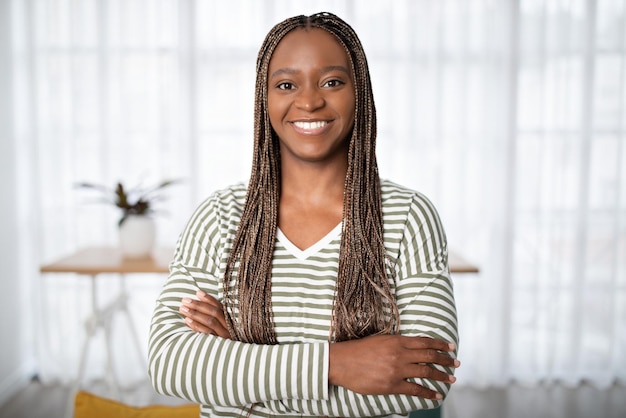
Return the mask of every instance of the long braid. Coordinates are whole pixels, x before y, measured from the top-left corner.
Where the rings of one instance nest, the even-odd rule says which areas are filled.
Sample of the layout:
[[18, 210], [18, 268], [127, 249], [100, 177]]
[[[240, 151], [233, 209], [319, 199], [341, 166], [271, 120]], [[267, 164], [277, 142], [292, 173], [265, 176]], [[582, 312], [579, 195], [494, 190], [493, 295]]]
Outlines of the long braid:
[[258, 55], [255, 101], [254, 148], [252, 170], [243, 212], [226, 267], [224, 281], [224, 304], [227, 323], [232, 337], [245, 342], [276, 344], [277, 340], [273, 319], [271, 296], [271, 281], [272, 259], [277, 228], [280, 187], [280, 164], [279, 141], [271, 127], [267, 110], [268, 68], [271, 57], [278, 43], [293, 29], [315, 27], [323, 29], [333, 34], [346, 51], [351, 61], [356, 94], [356, 116], [348, 153], [348, 169], [345, 182], [342, 237], [330, 340], [341, 341], [379, 333], [392, 333], [398, 330], [399, 316], [395, 301], [391, 270], [386, 268], [387, 261], [383, 238], [382, 206], [379, 176], [375, 152], [376, 126], [376, 115], [367, 62], [363, 48], [356, 34], [350, 26], [338, 17], [329, 13], [319, 13], [309, 17], [299, 16], [287, 19], [273, 27], [265, 38]]
[[381, 190], [375, 150], [376, 144], [376, 112], [366, 56], [358, 37], [351, 28], [347, 29], [339, 22], [333, 33], [340, 38], [351, 60], [353, 67], [356, 96], [356, 110], [355, 125], [350, 143], [344, 195], [344, 220], [334, 307], [332, 339], [337, 342], [379, 333], [395, 333], [399, 325], [399, 315], [395, 301], [394, 290], [389, 280], [393, 271], [386, 269], [387, 257], [384, 245]]

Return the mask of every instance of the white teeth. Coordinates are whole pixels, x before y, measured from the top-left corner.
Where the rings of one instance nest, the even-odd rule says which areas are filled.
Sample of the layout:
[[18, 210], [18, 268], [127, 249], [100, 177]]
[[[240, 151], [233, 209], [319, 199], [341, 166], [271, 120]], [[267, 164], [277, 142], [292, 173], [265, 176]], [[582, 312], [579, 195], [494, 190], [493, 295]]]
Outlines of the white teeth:
[[327, 124], [327, 122], [323, 121], [319, 121], [309, 122], [297, 121], [299, 122], [294, 122], [294, 125], [299, 128], [305, 130], [310, 130], [317, 129], [321, 128]]

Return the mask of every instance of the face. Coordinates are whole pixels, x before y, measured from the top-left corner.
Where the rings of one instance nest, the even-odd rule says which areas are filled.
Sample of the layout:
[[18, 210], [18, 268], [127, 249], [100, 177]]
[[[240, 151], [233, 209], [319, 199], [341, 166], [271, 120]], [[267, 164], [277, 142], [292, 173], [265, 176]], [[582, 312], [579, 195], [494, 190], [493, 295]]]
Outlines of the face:
[[314, 162], [337, 160], [347, 161], [348, 142], [355, 121], [355, 91], [349, 59], [343, 48], [332, 35], [323, 29], [315, 28], [307, 30], [299, 28], [292, 31], [283, 38], [276, 48], [270, 61], [268, 75], [268, 111], [271, 124], [280, 139], [281, 153], [281, 161], [294, 159], [299, 161]]

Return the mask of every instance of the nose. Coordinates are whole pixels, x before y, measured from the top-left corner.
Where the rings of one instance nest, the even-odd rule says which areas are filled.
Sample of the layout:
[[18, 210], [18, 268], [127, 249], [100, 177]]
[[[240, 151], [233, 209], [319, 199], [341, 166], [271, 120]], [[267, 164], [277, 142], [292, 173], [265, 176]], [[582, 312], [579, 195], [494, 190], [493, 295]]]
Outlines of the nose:
[[301, 87], [296, 98], [296, 106], [300, 109], [310, 112], [320, 108], [324, 106], [325, 102], [324, 98], [321, 91], [315, 86], [307, 87]]

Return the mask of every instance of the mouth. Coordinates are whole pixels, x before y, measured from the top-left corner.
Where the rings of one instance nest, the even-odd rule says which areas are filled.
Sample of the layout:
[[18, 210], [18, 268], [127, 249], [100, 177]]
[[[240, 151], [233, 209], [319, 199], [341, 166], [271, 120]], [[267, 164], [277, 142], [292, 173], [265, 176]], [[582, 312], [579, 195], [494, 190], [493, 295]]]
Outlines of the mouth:
[[329, 126], [330, 122], [328, 121], [321, 121], [296, 121], [292, 122], [292, 126], [294, 127], [295, 131], [301, 134], [310, 135], [314, 135], [319, 134], [325, 131], [325, 129]]

